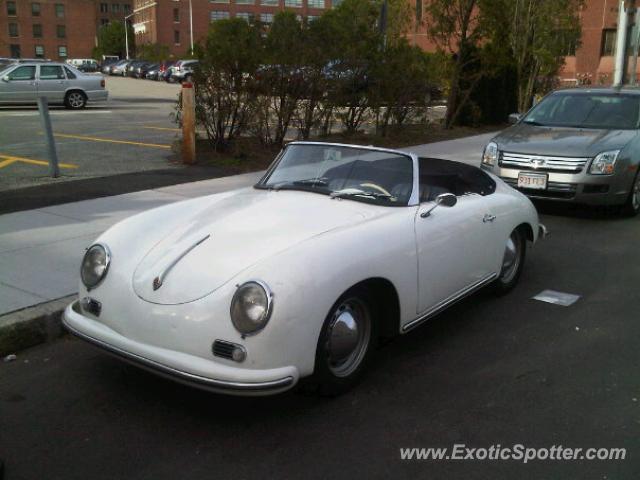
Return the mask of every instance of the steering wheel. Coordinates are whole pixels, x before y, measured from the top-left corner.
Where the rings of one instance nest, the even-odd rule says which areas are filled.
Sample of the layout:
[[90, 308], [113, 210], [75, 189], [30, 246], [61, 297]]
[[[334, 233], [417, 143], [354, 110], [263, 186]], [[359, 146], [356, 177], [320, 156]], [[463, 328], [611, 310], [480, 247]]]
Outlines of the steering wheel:
[[379, 191], [380, 192], [390, 197], [392, 196], [388, 191], [381, 186], [374, 183], [370, 182], [367, 181], [366, 183], [362, 183], [358, 186], [368, 188]]

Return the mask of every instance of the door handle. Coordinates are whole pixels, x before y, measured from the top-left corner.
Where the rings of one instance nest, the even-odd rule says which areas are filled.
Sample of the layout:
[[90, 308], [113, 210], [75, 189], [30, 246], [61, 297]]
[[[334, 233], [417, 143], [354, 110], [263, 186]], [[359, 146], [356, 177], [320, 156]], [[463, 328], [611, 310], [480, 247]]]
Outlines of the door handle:
[[485, 223], [489, 222], [493, 222], [496, 218], [496, 216], [494, 215], [489, 214], [485, 214], [483, 218], [483, 222]]

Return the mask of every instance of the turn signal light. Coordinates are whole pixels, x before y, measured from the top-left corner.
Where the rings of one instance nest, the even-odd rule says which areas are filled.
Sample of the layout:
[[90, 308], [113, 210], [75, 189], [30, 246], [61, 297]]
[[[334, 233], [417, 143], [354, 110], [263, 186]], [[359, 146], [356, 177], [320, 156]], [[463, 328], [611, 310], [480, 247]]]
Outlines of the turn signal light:
[[105, 80], [103, 78], [100, 83], [101, 87], [104, 88], [106, 84]]

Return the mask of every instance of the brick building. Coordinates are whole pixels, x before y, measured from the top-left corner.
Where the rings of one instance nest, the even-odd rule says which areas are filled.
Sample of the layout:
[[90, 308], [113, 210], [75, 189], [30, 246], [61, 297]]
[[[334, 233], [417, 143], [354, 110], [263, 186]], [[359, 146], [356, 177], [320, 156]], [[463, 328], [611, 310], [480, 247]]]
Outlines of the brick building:
[[332, 0], [190, 0], [134, 0], [134, 15], [132, 19], [137, 45], [148, 43], [167, 45], [172, 55], [177, 56], [185, 54], [191, 46], [190, 13], [191, 2], [193, 25], [193, 37], [195, 44], [206, 36], [210, 22], [224, 18], [239, 17], [249, 21], [253, 19], [268, 23], [273, 22], [273, 16], [276, 12], [286, 9], [292, 10], [301, 18], [313, 19], [332, 6]]
[[124, 21], [124, 16], [130, 13], [132, 8], [132, 0], [113, 0], [105, 3], [97, 0], [0, 0], [0, 57], [47, 58], [54, 60], [64, 60], [68, 58], [89, 58], [96, 43], [97, 30], [100, 26], [113, 21]]

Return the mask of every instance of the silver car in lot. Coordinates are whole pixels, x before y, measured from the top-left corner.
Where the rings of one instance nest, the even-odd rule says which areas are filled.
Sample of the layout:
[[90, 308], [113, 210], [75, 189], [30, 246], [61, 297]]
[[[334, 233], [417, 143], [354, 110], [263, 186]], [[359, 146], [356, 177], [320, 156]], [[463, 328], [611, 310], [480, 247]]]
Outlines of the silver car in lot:
[[597, 205], [621, 205], [629, 216], [640, 213], [640, 178], [638, 174], [640, 159], [640, 90], [633, 88], [600, 88], [578, 89], [555, 90], [522, 117], [511, 115], [510, 120], [515, 124], [495, 137], [484, 149], [482, 167], [500, 177], [509, 184], [532, 198]]
[[48, 63], [18, 63], [10, 65], [0, 72], [0, 104], [4, 105], [36, 103], [38, 97], [47, 97], [49, 104], [62, 104], [71, 109], [80, 109], [85, 107], [88, 102], [106, 101], [108, 97], [104, 79], [101, 75], [85, 74], [71, 66], [60, 63], [46, 62]]

